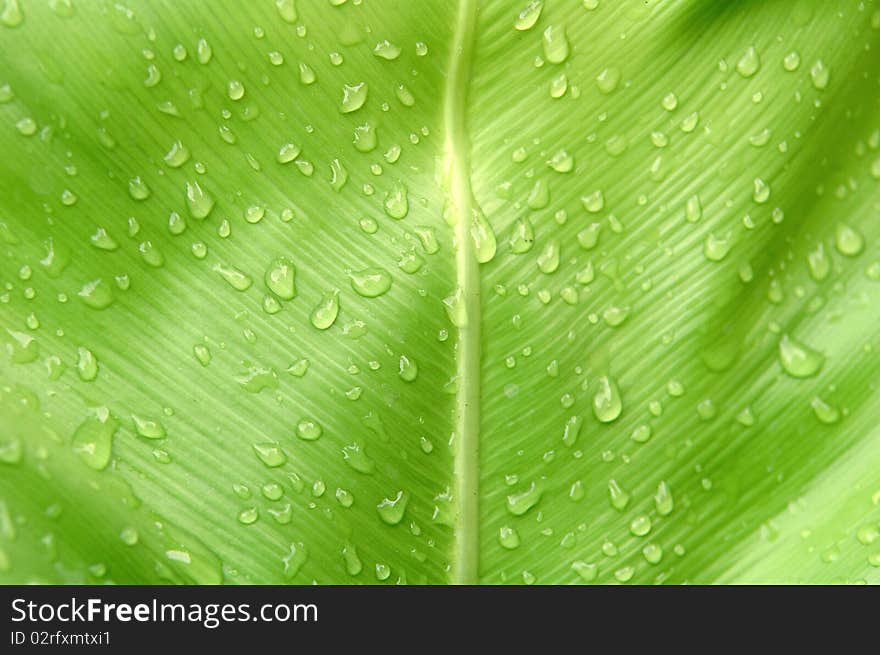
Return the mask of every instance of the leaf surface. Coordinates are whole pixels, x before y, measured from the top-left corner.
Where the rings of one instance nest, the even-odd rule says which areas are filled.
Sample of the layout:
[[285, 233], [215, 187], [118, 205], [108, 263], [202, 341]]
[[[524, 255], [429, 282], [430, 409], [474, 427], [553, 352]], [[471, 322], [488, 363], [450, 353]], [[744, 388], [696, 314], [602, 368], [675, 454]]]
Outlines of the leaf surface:
[[0, 582], [279, 583], [877, 582], [880, 577], [880, 60], [880, 5], [870, 0], [735, 1], [433, 2], [6, 2], [0, 12], [0, 282]]

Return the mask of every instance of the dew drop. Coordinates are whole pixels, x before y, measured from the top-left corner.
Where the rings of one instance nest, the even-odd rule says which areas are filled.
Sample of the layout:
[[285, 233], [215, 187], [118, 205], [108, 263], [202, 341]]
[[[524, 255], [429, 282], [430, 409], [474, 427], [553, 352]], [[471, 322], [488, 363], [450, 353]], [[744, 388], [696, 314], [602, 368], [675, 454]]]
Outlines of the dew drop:
[[391, 498], [384, 498], [377, 506], [377, 510], [382, 521], [389, 525], [396, 525], [400, 523], [403, 518], [408, 503], [409, 497], [404, 491], [399, 491]]
[[832, 424], [837, 423], [840, 419], [840, 411], [836, 408], [830, 405], [819, 396], [815, 396], [811, 401], [811, 406], [817, 419], [824, 424]]
[[399, 366], [398, 373], [400, 378], [406, 382], [411, 382], [415, 381], [418, 375], [418, 367], [415, 360], [405, 355], [401, 355], [399, 359]]
[[286, 463], [287, 457], [283, 450], [276, 444], [268, 443], [253, 444], [253, 449], [259, 460], [266, 466], [270, 468], [274, 468], [279, 467]]
[[747, 78], [754, 76], [760, 67], [760, 59], [758, 54], [754, 47], [751, 45], [741, 57], [737, 63], [736, 68], [737, 71], [742, 77]]
[[807, 378], [816, 375], [823, 366], [825, 359], [821, 353], [798, 341], [786, 334], [781, 339], [779, 343], [779, 354], [780, 362], [784, 371], [794, 378]]
[[299, 438], [306, 441], [314, 441], [320, 438], [323, 433], [322, 425], [311, 419], [301, 419], [296, 426], [296, 433]]
[[545, 59], [549, 62], [555, 64], [563, 63], [569, 57], [570, 47], [564, 28], [556, 27], [551, 25], [547, 27], [543, 33], [543, 48]]
[[533, 481], [528, 488], [520, 492], [509, 494], [506, 499], [506, 506], [509, 512], [516, 516], [521, 516], [537, 505], [542, 496], [542, 491]]
[[206, 218], [211, 212], [214, 206], [214, 200], [200, 185], [197, 181], [191, 181], [186, 183], [185, 191], [187, 206], [192, 217], [200, 220]]
[[835, 235], [835, 244], [838, 251], [842, 254], [849, 257], [854, 257], [860, 254], [864, 248], [865, 243], [864, 238], [857, 230], [845, 224], [837, 224]]
[[336, 290], [324, 294], [320, 302], [314, 308], [310, 315], [311, 324], [316, 328], [320, 330], [325, 330], [332, 326], [338, 316], [339, 308], [339, 292]]
[[95, 380], [98, 374], [98, 362], [95, 356], [89, 349], [80, 346], [77, 350], [78, 356], [76, 367], [78, 375], [80, 379], [87, 382]]
[[274, 295], [283, 300], [290, 300], [296, 296], [296, 289], [295, 282], [296, 268], [292, 261], [285, 257], [279, 257], [271, 263], [264, 276], [264, 281], [266, 286]]
[[119, 424], [106, 407], [98, 407], [93, 409], [93, 415], [84, 420], [76, 429], [71, 440], [72, 449], [89, 467], [98, 470], [103, 470], [110, 462], [113, 438]]
[[592, 407], [595, 416], [601, 423], [608, 423], [612, 422], [618, 418], [622, 411], [622, 400], [620, 392], [616, 382], [608, 376], [600, 376], [597, 381], [597, 390], [593, 397]]
[[361, 108], [366, 101], [368, 90], [366, 83], [361, 82], [354, 84], [345, 84], [343, 88], [343, 96], [340, 108], [341, 113], [345, 114], [353, 112]]

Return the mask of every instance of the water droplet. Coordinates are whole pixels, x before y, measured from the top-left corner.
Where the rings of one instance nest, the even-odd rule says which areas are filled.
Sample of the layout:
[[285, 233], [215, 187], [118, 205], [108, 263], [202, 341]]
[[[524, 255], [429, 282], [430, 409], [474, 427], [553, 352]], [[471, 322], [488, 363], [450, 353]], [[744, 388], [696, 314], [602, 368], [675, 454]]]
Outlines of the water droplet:
[[98, 227], [90, 237], [91, 244], [100, 250], [111, 251], [115, 251], [118, 247], [118, 242], [107, 233], [106, 229], [102, 227]]
[[560, 258], [560, 251], [558, 242], [552, 241], [544, 247], [537, 259], [537, 264], [540, 271], [545, 274], [552, 274], [558, 269]]
[[78, 293], [78, 295], [87, 306], [100, 310], [108, 307], [115, 300], [110, 286], [105, 283], [103, 279], [98, 278], [83, 285]]
[[640, 515], [633, 519], [630, 524], [630, 532], [635, 536], [639, 536], [639, 537], [647, 535], [651, 530], [652, 526], [650, 518], [645, 515]]
[[289, 24], [293, 24], [296, 22], [298, 14], [295, 4], [295, 0], [275, 0], [276, 9], [283, 21]]
[[580, 433], [582, 424], [583, 422], [580, 416], [575, 415], [570, 417], [566, 422], [564, 428], [562, 441], [566, 446], [570, 447], [575, 444]]
[[193, 348], [193, 353], [199, 363], [203, 366], [207, 366], [210, 362], [212, 358], [210, 351], [206, 346], [202, 345], [195, 345]]
[[325, 330], [332, 326], [338, 316], [339, 308], [338, 290], [324, 293], [321, 300], [314, 308], [310, 316], [310, 320], [313, 326], [320, 330]]
[[300, 82], [304, 85], [308, 86], [312, 84], [316, 81], [316, 75], [313, 69], [303, 62], [299, 63], [299, 74]]
[[379, 42], [374, 46], [373, 51], [375, 56], [389, 61], [397, 59], [401, 51], [400, 47], [392, 43], [386, 39]]
[[732, 234], [728, 232], [721, 235], [717, 235], [713, 233], [709, 233], [704, 243], [703, 252], [706, 259], [712, 262], [721, 262], [728, 254], [732, 247]]
[[568, 79], [565, 73], [560, 73], [550, 81], [550, 96], [555, 99], [563, 97], [568, 89]]
[[619, 511], [624, 511], [630, 500], [630, 494], [623, 489], [615, 479], [610, 479], [608, 485], [609, 499], [613, 508]]
[[653, 543], [646, 544], [642, 550], [645, 560], [651, 564], [657, 564], [662, 560], [663, 554], [663, 550], [661, 546]]
[[516, 254], [522, 254], [531, 250], [534, 244], [534, 231], [531, 222], [527, 217], [523, 217], [515, 223], [509, 243], [511, 251]]
[[560, 149], [553, 154], [547, 163], [554, 171], [561, 173], [568, 173], [572, 171], [574, 167], [574, 157], [564, 149]]
[[596, 246], [598, 242], [600, 232], [601, 224], [596, 222], [593, 222], [584, 229], [579, 232], [577, 236], [578, 242], [583, 249], [590, 250]]
[[808, 253], [807, 258], [811, 277], [817, 281], [821, 281], [825, 279], [830, 272], [831, 264], [830, 259], [825, 251], [824, 243], [819, 242], [815, 248]]
[[671, 490], [665, 481], [661, 481], [658, 485], [657, 489], [654, 495], [655, 506], [658, 512], [661, 516], [665, 516], [671, 513], [674, 508], [674, 501]]
[[585, 582], [589, 583], [596, 580], [598, 573], [597, 567], [595, 564], [582, 561], [576, 561], [571, 564], [571, 569]]
[[192, 217], [200, 220], [206, 218], [211, 212], [214, 206], [214, 200], [200, 185], [197, 181], [186, 182], [186, 200], [189, 211]]
[[273, 368], [260, 365], [253, 365], [247, 368], [245, 373], [236, 377], [236, 380], [243, 389], [250, 393], [259, 393], [265, 389], [276, 389], [278, 386], [277, 374]]
[[821, 59], [818, 59], [810, 69], [810, 74], [813, 85], [817, 90], [824, 90], [828, 85], [830, 77], [830, 72], [829, 70]]
[[350, 273], [351, 285], [355, 292], [364, 297], [371, 298], [380, 296], [387, 292], [390, 288], [392, 283], [392, 279], [390, 275], [385, 269], [374, 267]]
[[161, 267], [164, 263], [164, 258], [160, 251], [155, 247], [151, 241], [147, 240], [140, 243], [138, 249], [145, 263], [156, 268]]
[[549, 62], [555, 64], [559, 64], [563, 62], [568, 58], [570, 50], [569, 43], [564, 28], [558, 27], [552, 25], [547, 27], [543, 33], [543, 47], [545, 59]]
[[760, 59], [758, 54], [754, 47], [751, 45], [741, 57], [736, 65], [736, 69], [741, 76], [745, 78], [749, 78], [756, 74], [760, 67]]
[[37, 132], [38, 126], [35, 120], [30, 117], [24, 117], [16, 122], [16, 128], [21, 135], [26, 136], [32, 136]]
[[113, 438], [118, 427], [118, 422], [110, 413], [106, 407], [98, 407], [93, 409], [93, 415], [84, 420], [77, 428], [72, 437], [71, 444], [74, 452], [90, 467], [97, 470], [103, 470], [110, 462]]
[[190, 151], [180, 140], [176, 140], [172, 145], [164, 157], [164, 160], [169, 167], [174, 168], [178, 168], [185, 164], [190, 158]]
[[528, 488], [522, 491], [508, 495], [506, 499], [506, 505], [509, 512], [516, 516], [521, 516], [537, 505], [542, 496], [542, 491], [533, 481]]
[[95, 380], [98, 374], [98, 361], [92, 352], [88, 349], [80, 346], [77, 350], [78, 356], [76, 367], [79, 378], [86, 382]]
[[602, 70], [596, 78], [597, 87], [601, 93], [608, 95], [616, 89], [621, 79], [621, 74], [618, 68], [612, 67]]
[[765, 182], [762, 178], [759, 177], [754, 179], [753, 186], [753, 200], [759, 204], [763, 204], [767, 202], [770, 197], [771, 191], [769, 184]]
[[595, 191], [587, 195], [581, 196], [581, 202], [585, 210], [590, 213], [599, 213], [604, 207], [604, 194], [600, 191]]
[[18, 0], [5, 0], [2, 11], [0, 11], [0, 23], [9, 28], [13, 28], [21, 25], [24, 20], [24, 15], [19, 5]]
[[403, 219], [407, 214], [409, 210], [408, 197], [408, 192], [406, 187], [397, 182], [392, 189], [386, 193], [384, 203], [384, 208], [387, 215], [394, 219], [399, 220]]
[[283, 300], [290, 300], [296, 296], [296, 289], [295, 282], [296, 268], [292, 261], [285, 257], [278, 257], [271, 263], [264, 276], [264, 281], [268, 289], [279, 298]]
[[377, 510], [382, 521], [389, 525], [398, 525], [403, 518], [405, 512], [409, 497], [407, 493], [399, 490], [393, 498], [384, 498], [377, 506]]
[[282, 164], [288, 163], [296, 159], [301, 152], [301, 147], [294, 143], [289, 142], [280, 146], [279, 150], [276, 157], [277, 161]]
[[375, 461], [367, 455], [364, 447], [360, 442], [355, 442], [348, 445], [344, 446], [342, 450], [345, 463], [357, 472], [365, 474], [372, 474], [375, 469]]
[[129, 180], [128, 187], [130, 196], [134, 199], [140, 201], [147, 199], [150, 195], [150, 190], [146, 183], [142, 180], [140, 176], [135, 176]]
[[811, 401], [812, 408], [816, 417], [821, 423], [828, 424], [833, 424], [838, 422], [840, 418], [840, 411], [827, 403], [819, 396], [815, 396]]
[[842, 223], [837, 225], [835, 236], [835, 244], [838, 251], [845, 256], [852, 257], [859, 255], [865, 247], [864, 237], [857, 230], [845, 224]]
[[466, 327], [468, 322], [468, 314], [463, 291], [461, 287], [457, 287], [454, 292], [443, 300], [448, 318], [453, 325], [459, 328]]
[[252, 284], [252, 279], [247, 275], [235, 267], [217, 263], [212, 270], [219, 274], [231, 287], [238, 291], [246, 291]]
[[612, 422], [618, 418], [622, 411], [622, 400], [620, 392], [616, 383], [613, 379], [607, 376], [600, 376], [597, 380], [597, 390], [593, 397], [593, 411], [596, 418], [603, 423], [607, 423]]
[[825, 358], [821, 353], [805, 345], [786, 334], [781, 339], [779, 343], [779, 354], [780, 362], [785, 372], [796, 378], [804, 378], [811, 377], [817, 374], [823, 366]]
[[610, 306], [604, 310], [602, 316], [605, 323], [610, 327], [616, 327], [622, 324], [629, 317], [630, 308], [626, 307]]
[[470, 235], [472, 239], [474, 247], [474, 255], [479, 263], [486, 263], [492, 260], [496, 254], [497, 244], [495, 234], [491, 226], [482, 211], [476, 208], [472, 208], [471, 217]]
[[343, 96], [340, 109], [341, 113], [345, 114], [353, 112], [361, 108], [367, 100], [368, 87], [364, 82], [354, 84], [345, 84], [343, 88]]
[[415, 361], [405, 355], [401, 355], [399, 359], [399, 377], [406, 382], [411, 382], [415, 381], [418, 375], [418, 367]]
[[258, 444], [253, 444], [253, 450], [262, 463], [266, 466], [272, 468], [280, 467], [287, 462], [287, 456], [278, 444], [268, 443], [260, 443]]
[[132, 414], [131, 418], [134, 424], [136, 432], [139, 436], [149, 439], [162, 439], [166, 437], [166, 432], [164, 426], [159, 422], [152, 418]]
[[322, 425], [311, 419], [301, 419], [296, 427], [296, 433], [299, 438], [306, 441], [314, 441], [320, 438], [323, 433]]
[[287, 368], [287, 372], [296, 377], [303, 377], [308, 370], [310, 364], [308, 359], [299, 359]]

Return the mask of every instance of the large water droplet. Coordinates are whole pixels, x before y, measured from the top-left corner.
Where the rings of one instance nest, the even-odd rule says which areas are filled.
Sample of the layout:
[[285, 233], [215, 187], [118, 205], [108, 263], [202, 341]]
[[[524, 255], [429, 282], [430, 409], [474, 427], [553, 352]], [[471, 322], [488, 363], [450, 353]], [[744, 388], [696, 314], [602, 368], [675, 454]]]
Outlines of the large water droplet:
[[547, 27], [543, 33], [543, 47], [545, 59], [549, 62], [554, 64], [558, 64], [564, 62], [568, 58], [570, 49], [569, 44], [564, 28], [551, 25]]
[[265, 274], [264, 279], [267, 288], [275, 295], [284, 300], [290, 300], [295, 297], [296, 293], [295, 279], [296, 269], [292, 261], [285, 257], [279, 257], [271, 263]]
[[536, 505], [540, 501], [542, 494], [542, 490], [533, 481], [528, 488], [523, 491], [507, 495], [506, 504], [507, 508], [510, 513], [516, 516], [521, 516]]
[[351, 284], [353, 289], [360, 295], [368, 298], [372, 298], [380, 296], [387, 292], [390, 288], [392, 283], [392, 279], [390, 275], [386, 270], [377, 267], [373, 267], [350, 273]]
[[405, 512], [409, 497], [407, 493], [399, 490], [393, 498], [384, 498], [377, 506], [377, 510], [382, 521], [389, 525], [395, 525], [399, 524], [403, 517]]
[[93, 409], [93, 415], [84, 420], [77, 428], [71, 440], [71, 445], [75, 453], [90, 467], [97, 470], [103, 470], [110, 462], [113, 438], [118, 427], [118, 422], [110, 413], [106, 407], [98, 407]]
[[313, 326], [320, 330], [325, 330], [332, 326], [338, 316], [339, 308], [338, 289], [324, 294], [321, 300], [314, 308], [310, 316], [310, 320]]
[[543, 6], [542, 0], [531, 0], [517, 15], [514, 25], [516, 30], [523, 31], [531, 29], [539, 19]]
[[186, 200], [188, 208], [192, 217], [198, 219], [204, 219], [210, 214], [214, 206], [214, 200], [200, 185], [197, 181], [191, 181], [186, 183]]
[[343, 88], [343, 97], [341, 102], [340, 111], [344, 114], [353, 112], [361, 108], [366, 101], [368, 90], [366, 83], [361, 82], [354, 84], [345, 84]]
[[593, 409], [595, 417], [601, 422], [606, 423], [612, 422], [618, 418], [622, 411], [622, 400], [620, 392], [616, 383], [613, 379], [607, 376], [600, 376], [597, 380], [597, 390], [593, 397]]
[[825, 358], [821, 353], [805, 345], [786, 334], [781, 339], [779, 343], [779, 358], [784, 371], [794, 378], [804, 378], [811, 377], [817, 374], [823, 366]]

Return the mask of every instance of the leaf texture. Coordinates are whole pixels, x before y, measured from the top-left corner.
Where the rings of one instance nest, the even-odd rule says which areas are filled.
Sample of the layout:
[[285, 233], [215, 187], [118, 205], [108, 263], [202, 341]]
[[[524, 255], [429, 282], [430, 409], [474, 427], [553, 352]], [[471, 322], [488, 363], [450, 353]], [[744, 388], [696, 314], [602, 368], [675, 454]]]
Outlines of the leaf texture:
[[731, 1], [437, 2], [24, 2], [7, 0], [0, 11], [0, 344], [0, 581], [63, 583], [595, 583], [878, 582], [880, 574], [880, 5], [874, 0]]

